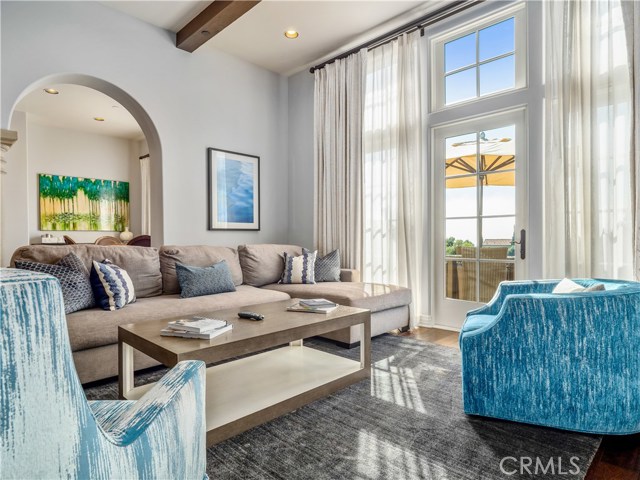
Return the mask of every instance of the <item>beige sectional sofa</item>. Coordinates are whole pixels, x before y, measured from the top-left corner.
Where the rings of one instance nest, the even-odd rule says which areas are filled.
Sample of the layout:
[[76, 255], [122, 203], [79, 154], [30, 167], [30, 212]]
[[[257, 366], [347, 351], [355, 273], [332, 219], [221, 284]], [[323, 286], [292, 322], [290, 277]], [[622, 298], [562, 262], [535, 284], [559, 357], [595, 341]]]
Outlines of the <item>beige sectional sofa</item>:
[[[158, 318], [197, 314], [228, 308], [238, 308], [261, 303], [279, 301], [295, 297], [302, 298], [324, 297], [341, 304], [370, 309], [372, 313], [372, 337], [397, 328], [406, 328], [409, 323], [410, 290], [397, 286], [362, 283], [358, 281], [358, 272], [351, 270], [341, 270], [341, 282], [328, 282], [311, 285], [282, 285], [277, 283], [283, 269], [283, 252], [301, 254], [301, 246], [263, 244], [241, 246], [237, 249], [214, 246], [164, 246], [159, 249], [146, 247], [79, 245], [50, 246], [42, 245], [27, 246], [17, 249], [11, 260], [11, 267], [19, 260], [53, 263], [73, 251], [90, 269], [92, 260], [100, 261], [108, 259], [128, 272], [134, 285], [137, 301], [117, 311], [107, 311], [97, 308], [79, 311], [67, 315], [68, 330], [75, 363], [81, 382], [85, 383], [117, 375], [117, 325], [140, 322]], [[175, 262], [197, 266], [207, 266], [224, 259], [228, 264], [237, 290], [233, 292], [183, 299], [178, 296], [180, 292], [175, 270]], [[355, 328], [335, 332], [327, 337], [351, 347], [359, 342], [359, 330]], [[158, 363], [136, 351], [135, 362], [136, 369], [148, 368]]]

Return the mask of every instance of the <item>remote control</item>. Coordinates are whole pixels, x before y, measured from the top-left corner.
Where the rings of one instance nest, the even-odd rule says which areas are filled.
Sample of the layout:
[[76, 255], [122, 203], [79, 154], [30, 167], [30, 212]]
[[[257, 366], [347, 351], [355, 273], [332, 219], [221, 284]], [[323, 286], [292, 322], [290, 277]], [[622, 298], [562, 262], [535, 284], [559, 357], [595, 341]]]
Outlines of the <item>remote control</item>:
[[264, 315], [258, 313], [245, 311], [243, 312], [239, 312], [238, 315], [239, 318], [257, 321], [259, 321], [264, 319]]

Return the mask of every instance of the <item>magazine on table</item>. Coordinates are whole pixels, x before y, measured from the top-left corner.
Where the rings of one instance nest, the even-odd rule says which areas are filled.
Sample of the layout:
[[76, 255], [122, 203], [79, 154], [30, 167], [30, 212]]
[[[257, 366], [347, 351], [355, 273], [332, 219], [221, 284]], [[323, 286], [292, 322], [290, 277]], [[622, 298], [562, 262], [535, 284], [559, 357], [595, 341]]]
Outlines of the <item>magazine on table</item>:
[[336, 303], [326, 299], [322, 298], [316, 298], [314, 299], [302, 299], [298, 302], [303, 306], [311, 308], [330, 308], [338, 306]]
[[310, 307], [305, 305], [299, 302], [287, 307], [287, 311], [311, 313], [326, 314], [331, 312], [337, 309], [339, 305], [333, 303], [333, 306], [321, 307]]
[[205, 333], [217, 330], [227, 326], [228, 322], [225, 320], [216, 319], [198, 316], [194, 316], [194, 317], [176, 320], [168, 323], [167, 328], [179, 331], [185, 331], [195, 333]]
[[161, 336], [168, 336], [185, 338], [189, 338], [209, 340], [232, 330], [233, 326], [232, 324], [227, 324], [226, 326], [212, 330], [201, 333], [192, 332], [168, 327], [161, 330]]

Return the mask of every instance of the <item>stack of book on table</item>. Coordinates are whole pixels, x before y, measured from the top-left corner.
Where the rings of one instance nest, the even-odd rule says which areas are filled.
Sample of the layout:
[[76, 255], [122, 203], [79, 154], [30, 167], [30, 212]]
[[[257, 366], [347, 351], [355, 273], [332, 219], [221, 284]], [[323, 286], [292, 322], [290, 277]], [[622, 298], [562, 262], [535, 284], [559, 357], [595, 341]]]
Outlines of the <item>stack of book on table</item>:
[[323, 298], [317, 299], [303, 299], [287, 308], [287, 310], [292, 311], [300, 312], [317, 313], [329, 313], [336, 309], [339, 305], [335, 303]]
[[211, 339], [223, 334], [231, 330], [233, 325], [224, 320], [215, 319], [203, 317], [195, 316], [194, 317], [172, 321], [168, 323], [167, 327], [161, 330], [161, 336], [170, 336], [186, 338], [207, 339]]

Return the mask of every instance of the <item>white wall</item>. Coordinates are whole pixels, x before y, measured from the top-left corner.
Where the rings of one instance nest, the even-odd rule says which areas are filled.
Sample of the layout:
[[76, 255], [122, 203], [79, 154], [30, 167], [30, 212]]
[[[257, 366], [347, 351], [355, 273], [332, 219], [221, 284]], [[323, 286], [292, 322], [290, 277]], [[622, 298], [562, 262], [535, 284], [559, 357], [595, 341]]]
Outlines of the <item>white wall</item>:
[[[13, 105], [34, 85], [41, 86], [43, 78], [65, 73], [89, 75], [113, 84], [135, 99], [152, 120], [160, 138], [162, 170], [155, 180], [161, 182], [162, 197], [152, 201], [163, 205], [161, 219], [153, 224], [162, 226], [161, 232], [153, 234], [155, 243], [237, 245], [241, 243], [286, 242], [288, 234], [288, 188], [281, 188], [288, 183], [287, 126], [287, 80], [280, 76], [226, 54], [205, 48], [191, 54], [175, 48], [175, 35], [94, 2], [4, 2], [0, 3], [1, 21], [1, 126], [8, 129]], [[261, 232], [207, 231], [206, 147], [214, 147], [261, 156]]]
[[289, 241], [293, 244], [303, 245], [309, 248], [314, 248], [314, 156], [313, 149], [314, 127], [314, 76], [305, 70], [289, 78], [288, 104], [289, 112], [289, 160], [290, 166], [289, 189]]

